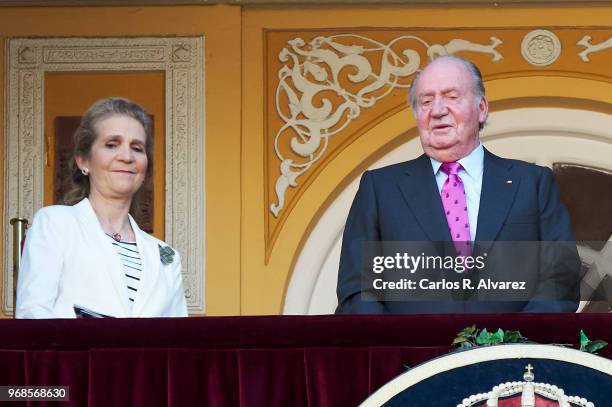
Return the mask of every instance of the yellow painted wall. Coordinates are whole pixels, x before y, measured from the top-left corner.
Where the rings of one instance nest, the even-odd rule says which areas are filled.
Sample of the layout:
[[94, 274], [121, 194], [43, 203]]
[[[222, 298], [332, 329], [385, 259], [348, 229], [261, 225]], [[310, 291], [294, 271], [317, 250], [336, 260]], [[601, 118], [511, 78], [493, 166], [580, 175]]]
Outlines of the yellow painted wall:
[[[310, 6], [306, 7], [272, 6], [183, 6], [0, 8], [0, 46], [4, 57], [4, 41], [7, 37], [28, 36], [109, 36], [204, 35], [206, 52], [206, 190], [207, 212], [206, 306], [208, 315], [279, 314], [293, 265], [308, 233], [331, 200], [372, 160], [404, 141], [415, 123], [406, 108], [380, 114], [350, 143], [345, 146], [308, 184], [278, 232], [276, 241], [266, 255], [266, 213], [270, 203], [266, 191], [266, 138], [266, 96], [276, 84], [268, 81], [271, 76], [266, 70], [272, 50], [267, 49], [266, 32], [283, 30], [316, 34], [323, 31], [402, 30], [411, 27], [427, 30], [448, 30], [458, 27], [497, 30], [548, 27], [611, 27], [612, 5], [522, 6], [518, 5], [453, 7], [438, 4], [430, 6]], [[601, 78], [570, 78], [543, 75], [526, 78], [498, 78], [486, 83], [493, 108], [503, 108], [509, 104], [536, 103], [541, 95], [586, 100], [583, 105], [606, 111], [612, 105], [610, 83]], [[0, 59], [0, 84], [4, 84], [4, 58]], [[4, 122], [4, 100], [0, 100], [0, 119]]]

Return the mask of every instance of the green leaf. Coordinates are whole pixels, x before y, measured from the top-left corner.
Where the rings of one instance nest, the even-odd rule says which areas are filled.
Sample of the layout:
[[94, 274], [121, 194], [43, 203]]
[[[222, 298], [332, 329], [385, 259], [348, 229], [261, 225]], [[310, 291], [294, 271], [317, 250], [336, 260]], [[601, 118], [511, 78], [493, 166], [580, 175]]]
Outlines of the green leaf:
[[609, 344], [605, 341], [601, 340], [595, 340], [597, 341], [592, 341], [587, 344], [586, 347], [586, 352], [591, 353], [595, 353], [599, 350], [608, 345]]
[[522, 335], [519, 331], [505, 331], [504, 338], [504, 343], [520, 343], [524, 342], [528, 339]]
[[469, 339], [463, 336], [458, 336], [453, 340], [452, 345], [454, 345], [469, 341]]
[[505, 333], [504, 342], [509, 343], [516, 343], [519, 339], [520, 333], [519, 333], [516, 331], [506, 331]]
[[486, 328], [485, 328], [480, 331], [476, 338], [476, 343], [479, 345], [486, 345], [490, 344], [491, 340], [491, 336], [492, 334], [488, 332]]
[[504, 332], [500, 327], [496, 332], [491, 334], [490, 337], [490, 343], [492, 344], [496, 344], [503, 343], [504, 341]]
[[458, 336], [470, 337], [475, 335], [475, 334], [477, 330], [475, 323], [474, 325], [465, 328], [458, 333]]
[[461, 350], [467, 349], [478, 346], [483, 346], [506, 343], [523, 343], [530, 341], [518, 331], [505, 331], [501, 328], [499, 328], [494, 332], [489, 332], [486, 328], [479, 330], [476, 325], [472, 325], [461, 330], [454, 339], [452, 345], [458, 346], [460, 351]]
[[586, 335], [583, 330], [580, 330], [580, 350], [583, 352], [590, 341], [588, 337]]

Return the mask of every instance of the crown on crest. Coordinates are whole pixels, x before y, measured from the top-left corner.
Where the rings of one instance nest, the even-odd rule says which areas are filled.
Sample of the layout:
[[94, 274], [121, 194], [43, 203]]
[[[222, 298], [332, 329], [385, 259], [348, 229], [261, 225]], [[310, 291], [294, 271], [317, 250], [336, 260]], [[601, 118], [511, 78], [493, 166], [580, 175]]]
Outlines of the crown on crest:
[[[585, 399], [578, 396], [567, 396], [562, 388], [546, 383], [534, 383], [535, 376], [533, 372], [533, 366], [529, 364], [525, 367], [526, 371], [523, 376], [524, 381], [518, 382], [507, 382], [494, 386], [492, 390], [487, 393], [481, 393], [467, 397], [456, 407], [474, 407], [479, 406], [494, 407], [498, 407], [498, 400], [520, 395], [521, 399], [520, 407], [538, 407], [536, 394], [547, 400], [547, 402], [556, 401], [559, 407], [594, 407], [594, 404]], [[486, 400], [486, 404], [481, 403]]]

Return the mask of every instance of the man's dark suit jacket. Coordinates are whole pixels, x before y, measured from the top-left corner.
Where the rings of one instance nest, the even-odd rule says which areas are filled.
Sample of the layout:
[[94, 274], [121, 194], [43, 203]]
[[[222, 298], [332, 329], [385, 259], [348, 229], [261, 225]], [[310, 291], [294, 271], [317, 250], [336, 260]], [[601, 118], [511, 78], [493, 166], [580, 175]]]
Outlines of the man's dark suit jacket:
[[[336, 313], [376, 313], [513, 312], [574, 312], [577, 307], [577, 297], [573, 293], [580, 268], [579, 258], [574, 246], [569, 258], [541, 288], [546, 291], [546, 284], [561, 281], [566, 288], [572, 286], [571, 301], [552, 301], [550, 296], [535, 297], [528, 301], [494, 301], [487, 302], [465, 301], [374, 301], [362, 299], [361, 261], [364, 241], [452, 241], [429, 157], [423, 155], [416, 159], [364, 173], [345, 226], [340, 263], [337, 293], [339, 302]], [[560, 201], [558, 189], [550, 169], [521, 161], [501, 158], [485, 150], [481, 194], [475, 242], [512, 241], [574, 241], [566, 208]]]

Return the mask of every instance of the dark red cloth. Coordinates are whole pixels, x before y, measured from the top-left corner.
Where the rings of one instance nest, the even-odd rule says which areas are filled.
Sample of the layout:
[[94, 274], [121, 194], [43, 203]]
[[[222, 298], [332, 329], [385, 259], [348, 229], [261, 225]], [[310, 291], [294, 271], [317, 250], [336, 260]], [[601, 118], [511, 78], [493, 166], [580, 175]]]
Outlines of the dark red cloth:
[[[608, 314], [510, 314], [506, 315], [452, 315], [271, 317], [215, 317], [174, 319], [38, 320], [0, 320], [0, 385], [64, 385], [70, 388], [70, 403], [28, 403], [37, 406], [242, 406], [356, 406], [380, 386], [410, 367], [446, 353], [451, 349], [450, 344], [458, 331], [472, 323], [482, 328], [519, 330], [530, 339], [543, 343], [577, 343], [579, 330], [584, 329], [591, 339], [602, 339], [612, 343], [612, 316]], [[603, 356], [612, 357], [612, 348], [601, 351]]]

